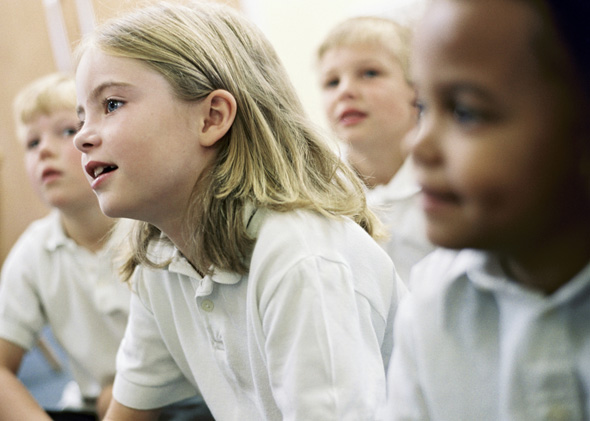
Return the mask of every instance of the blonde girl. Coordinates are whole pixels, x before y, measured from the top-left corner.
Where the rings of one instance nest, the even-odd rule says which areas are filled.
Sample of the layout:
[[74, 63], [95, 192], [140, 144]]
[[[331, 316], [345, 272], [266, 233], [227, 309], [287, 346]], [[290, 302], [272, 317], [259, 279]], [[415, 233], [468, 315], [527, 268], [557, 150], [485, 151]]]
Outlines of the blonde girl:
[[391, 348], [391, 322], [397, 301], [397, 276], [390, 260], [371, 237], [379, 233], [379, 223], [367, 207], [361, 181], [332, 151], [308, 120], [273, 48], [259, 31], [231, 8], [205, 3], [184, 5], [161, 4], [143, 9], [105, 24], [81, 44], [77, 71], [78, 113], [83, 126], [75, 139], [88, 177], [105, 213], [141, 220], [132, 254], [123, 269], [134, 286], [129, 326], [118, 355], [118, 372], [108, 419], [156, 419], [159, 407], [201, 392], [216, 420], [276, 420], [289, 419], [354, 420], [373, 419], [385, 396], [385, 370]]

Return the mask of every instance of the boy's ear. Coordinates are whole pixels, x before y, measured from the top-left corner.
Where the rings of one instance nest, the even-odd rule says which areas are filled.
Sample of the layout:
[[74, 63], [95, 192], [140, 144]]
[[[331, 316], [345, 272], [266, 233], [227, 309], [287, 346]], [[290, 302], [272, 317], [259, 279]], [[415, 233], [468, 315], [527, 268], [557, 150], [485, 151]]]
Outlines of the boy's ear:
[[219, 89], [210, 93], [200, 104], [203, 108], [204, 114], [200, 130], [199, 137], [201, 145], [207, 147], [212, 146], [227, 133], [234, 122], [237, 110], [237, 105], [234, 96], [226, 90]]

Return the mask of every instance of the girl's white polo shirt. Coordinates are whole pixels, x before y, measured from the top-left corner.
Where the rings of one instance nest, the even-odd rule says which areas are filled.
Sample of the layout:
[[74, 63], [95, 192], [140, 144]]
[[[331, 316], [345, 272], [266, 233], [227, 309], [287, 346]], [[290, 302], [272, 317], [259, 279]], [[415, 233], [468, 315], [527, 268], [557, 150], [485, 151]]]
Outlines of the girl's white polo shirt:
[[138, 293], [132, 299], [130, 322], [118, 356], [118, 371], [113, 394], [118, 401], [132, 408], [143, 409], [159, 407], [194, 394], [197, 387], [217, 420], [372, 420], [385, 399], [385, 372], [392, 346], [392, 322], [400, 291], [403, 287], [388, 256], [358, 225], [348, 219], [329, 219], [307, 211], [281, 213], [259, 210], [249, 224], [249, 232], [257, 238], [247, 275], [220, 272], [201, 278], [187, 261], [172, 247], [160, 245], [155, 252], [164, 258], [173, 258], [165, 270], [138, 268], [133, 282]]

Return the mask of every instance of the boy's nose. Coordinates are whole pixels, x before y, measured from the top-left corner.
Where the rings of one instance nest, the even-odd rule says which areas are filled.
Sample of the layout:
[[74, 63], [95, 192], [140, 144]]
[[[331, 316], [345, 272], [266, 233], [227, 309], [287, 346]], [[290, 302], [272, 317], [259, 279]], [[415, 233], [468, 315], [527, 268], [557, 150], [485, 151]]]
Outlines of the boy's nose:
[[[46, 158], [53, 155], [55, 146], [54, 142], [50, 135], [43, 135], [39, 140], [39, 148], [38, 146], [39, 156], [42, 158]], [[60, 140], [62, 139], [58, 139], [58, 141]]]
[[357, 94], [357, 86], [355, 82], [349, 78], [343, 78], [340, 83], [338, 87], [339, 94], [339, 98], [354, 98]]

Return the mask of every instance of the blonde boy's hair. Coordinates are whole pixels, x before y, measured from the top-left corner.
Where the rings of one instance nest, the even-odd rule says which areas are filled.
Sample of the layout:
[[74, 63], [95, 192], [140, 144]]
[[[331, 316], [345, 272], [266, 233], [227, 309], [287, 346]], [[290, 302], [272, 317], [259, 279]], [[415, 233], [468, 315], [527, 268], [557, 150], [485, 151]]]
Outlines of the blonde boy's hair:
[[317, 50], [317, 61], [321, 61], [327, 52], [336, 48], [349, 47], [353, 47], [361, 45], [368, 45], [382, 47], [384, 51], [389, 53], [400, 63], [405, 77], [408, 82], [410, 81], [409, 67], [411, 39], [412, 35], [410, 27], [401, 24], [395, 21], [384, 18], [368, 16], [360, 16], [346, 19], [331, 29]]
[[[114, 56], [136, 59], [158, 72], [167, 80], [176, 96], [184, 101], [199, 101], [215, 90], [222, 89], [231, 93], [237, 101], [237, 115], [231, 128], [225, 136], [217, 142], [218, 154], [211, 166], [203, 171], [193, 190], [193, 196], [186, 212], [184, 232], [189, 243], [186, 257], [203, 273], [208, 273], [212, 267], [242, 273], [247, 272], [248, 257], [255, 241], [247, 233], [243, 215], [247, 204], [283, 212], [298, 209], [309, 209], [330, 217], [350, 217], [372, 235], [380, 231], [380, 223], [367, 207], [362, 182], [335, 153], [310, 122], [276, 53], [261, 31], [229, 7], [214, 3], [195, 2], [188, 5], [162, 3], [136, 11], [106, 23], [82, 43], [77, 51], [78, 57], [90, 48], [95, 48]], [[149, 258], [150, 244], [162, 238], [160, 231], [153, 225], [142, 223], [139, 227], [132, 254], [124, 267], [124, 274], [127, 278], [138, 264], [163, 267]]]
[[57, 111], [68, 110], [76, 110], [76, 96], [75, 83], [73, 77], [69, 75], [61, 73], [53, 73], [37, 79], [23, 88], [16, 96], [13, 102], [13, 111], [15, 119], [15, 124], [18, 138], [22, 141], [26, 136], [26, 126], [42, 115], [48, 115]]

